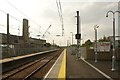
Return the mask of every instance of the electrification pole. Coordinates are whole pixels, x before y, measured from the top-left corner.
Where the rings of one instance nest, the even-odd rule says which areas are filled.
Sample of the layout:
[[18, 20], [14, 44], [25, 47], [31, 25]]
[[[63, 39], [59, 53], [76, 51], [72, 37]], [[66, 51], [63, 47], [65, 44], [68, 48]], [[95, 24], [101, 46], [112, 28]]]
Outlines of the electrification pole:
[[77, 42], [77, 50], [78, 50], [77, 54], [77, 58], [80, 59], [81, 55], [80, 44], [81, 46], [81, 34], [79, 22], [80, 22], [79, 19], [79, 11], [77, 11], [77, 32], [76, 36]]
[[72, 34], [72, 46], [73, 44], [73, 32], [71, 32]]
[[9, 53], [9, 14], [7, 14], [7, 53]]
[[54, 39], [53, 41], [53, 47], [54, 45]]
[[69, 32], [72, 33], [72, 44], [71, 45], [72, 49], [72, 53], [70, 54], [73, 54], [73, 32]]

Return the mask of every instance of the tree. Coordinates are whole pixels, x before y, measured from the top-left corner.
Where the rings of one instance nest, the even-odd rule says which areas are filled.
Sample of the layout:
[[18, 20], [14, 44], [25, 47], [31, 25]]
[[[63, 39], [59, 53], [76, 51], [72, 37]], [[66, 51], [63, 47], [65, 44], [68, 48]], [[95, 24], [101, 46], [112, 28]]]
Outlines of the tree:
[[52, 45], [50, 43], [46, 43], [45, 45], [44, 43], [44, 46], [49, 47]]
[[93, 44], [89, 38], [85, 43], [86, 44], [82, 44], [83, 47], [85, 47], [89, 48], [93, 46]]
[[109, 42], [110, 40], [108, 36], [107, 38], [104, 34], [103, 38], [101, 38], [97, 41], [102, 42]]

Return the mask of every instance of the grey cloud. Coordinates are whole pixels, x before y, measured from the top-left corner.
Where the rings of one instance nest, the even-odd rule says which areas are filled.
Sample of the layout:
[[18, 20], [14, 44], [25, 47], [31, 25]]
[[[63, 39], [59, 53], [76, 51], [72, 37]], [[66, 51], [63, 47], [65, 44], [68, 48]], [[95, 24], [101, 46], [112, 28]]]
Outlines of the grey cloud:
[[107, 11], [110, 10], [115, 10], [115, 9], [117, 5], [116, 4], [118, 3], [104, 2], [95, 2], [92, 4], [91, 2], [91, 4], [87, 2], [86, 3], [84, 2], [85, 3], [81, 2], [78, 3], [74, 2], [73, 3], [71, 2], [69, 3], [63, 3], [63, 9], [64, 7], [63, 11], [63, 15], [65, 20], [63, 20], [67, 22], [65, 23], [75, 23], [75, 19], [76, 11], [79, 10], [80, 12], [81, 19], [83, 24], [95, 23], [96, 21], [96, 23], [100, 21], [101, 19], [105, 17]]
[[115, 10], [116, 5], [114, 5], [118, 3], [111, 3], [109, 2], [110, 3], [107, 2], [102, 3], [104, 2], [98, 2], [100, 3], [95, 3], [91, 6], [89, 6], [83, 11], [81, 11], [81, 17], [83, 21], [84, 25], [85, 24], [91, 23], [98, 22], [103, 18], [105, 17], [107, 11], [110, 10]]

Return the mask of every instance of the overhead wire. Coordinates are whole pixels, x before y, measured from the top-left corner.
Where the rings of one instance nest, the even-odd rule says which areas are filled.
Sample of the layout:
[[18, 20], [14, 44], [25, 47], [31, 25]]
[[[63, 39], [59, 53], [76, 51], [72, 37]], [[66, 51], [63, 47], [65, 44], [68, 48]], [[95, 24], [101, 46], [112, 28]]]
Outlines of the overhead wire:
[[[23, 22], [10, 14], [9, 15], [9, 16], [19, 22]], [[4, 11], [1, 9], [0, 10], [0, 11], [7, 15], [8, 13]], [[18, 30], [17, 28], [14, 28], [10, 26], [9, 28], [11, 29]], [[7, 28], [7, 26], [2, 24], [0, 24], [2, 26]]]
[[[10, 14], [9, 15], [9, 16], [16, 20], [20, 22], [23, 22]], [[9, 14], [6, 12], [1, 9], [0, 10], [0, 11], [6, 14]], [[37, 32], [40, 32], [35, 29], [31, 27], [30, 26], [31, 29]], [[2, 26], [2, 25], [1, 24], [1, 26]]]
[[15, 8], [15, 9], [28, 18], [34, 23], [39, 26], [41, 25], [38, 24], [33, 20], [20, 10], [10, 2], [7, 0], [8, 4]]
[[59, 1], [60, 9], [62, 22], [62, 35], [64, 35], [64, 28], [63, 17], [62, 9], [60, 0]]
[[[45, 29], [43, 28], [38, 24], [29, 17], [16, 7], [7, 0], [8, 3], [17, 10], [22, 14], [28, 18], [35, 24], [39, 26], [40, 28]], [[23, 22], [10, 14], [9, 15], [9, 16], [16, 20], [20, 22]], [[46, 32], [51, 36], [48, 36], [52, 39], [56, 39], [53, 37], [53, 34], [52, 36], [50, 32]], [[39, 33], [41, 32], [37, 30], [31, 27], [30, 26], [31, 29]], [[0, 10], [0, 11], [6, 14], [8, 14], [8, 13], [1, 9]], [[11, 29], [15, 29], [18, 30], [18, 29], [10, 27]], [[2, 26], [7, 27], [7, 26], [0, 24]], [[39, 30], [40, 30], [40, 29], [39, 28]]]
[[63, 23], [63, 18], [62, 13], [62, 9], [60, 0], [59, 1], [59, 6], [61, 19], [62, 25]]
[[[2, 26], [7, 28], [7, 26], [6, 25], [0, 24], [0, 26]], [[17, 28], [10, 27], [8, 27], [12, 29], [19, 30]]]
[[61, 23], [62, 19], [61, 21], [61, 15], [58, 2], [57, 1], [57, 0], [56, 1], [57, 7], [60, 20]]
[[[20, 22], [23, 22], [10, 14], [9, 15], [9, 16], [16, 20]], [[0, 11], [6, 14], [9, 14], [1, 9], [0, 10]]]
[[59, 2], [56, 0], [57, 7], [60, 20], [60, 21], [62, 25], [62, 37], [64, 34], [64, 25], [63, 20], [62, 9], [60, 0], [59, 1]]
[[[65, 41], [65, 37], [64, 26], [63, 15], [62, 8], [60, 0], [59, 1], [58, 3], [57, 0], [56, 0], [57, 6], [57, 7], [59, 10], [59, 12], [57, 12], [61, 15], [59, 17], [61, 22], [62, 30], [62, 35], [64, 38], [64, 43]], [[58, 6], [59, 3], [59, 8]]]
[[[40, 27], [41, 27], [41, 26], [29, 17], [24, 13], [11, 3], [7, 0], [8, 4], [10, 5], [18, 11], [23, 15], [28, 18], [30, 19], [28, 20], [30, 20], [35, 24]], [[35, 28], [34, 30], [36, 31]], [[38, 30], [37, 32], [39, 32]], [[32, 29], [33, 29], [33, 28], [32, 27]]]
[[[22, 14], [28, 18], [30, 19], [28, 20], [30, 20], [35, 24], [41, 28], [45, 30], [44, 28], [43, 28], [37, 23], [29, 17], [24, 13], [11, 3], [7, 0], [8, 4], [9, 4], [17, 10]], [[36, 31], [39, 33], [41, 31]], [[34, 28], [30, 27], [31, 28], [35, 30]]]

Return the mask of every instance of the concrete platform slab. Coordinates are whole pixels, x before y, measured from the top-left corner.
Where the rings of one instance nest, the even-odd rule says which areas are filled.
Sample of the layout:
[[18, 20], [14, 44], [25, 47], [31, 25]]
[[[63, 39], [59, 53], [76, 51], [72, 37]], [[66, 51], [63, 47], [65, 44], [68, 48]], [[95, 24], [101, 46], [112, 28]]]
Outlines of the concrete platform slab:
[[82, 80], [83, 79], [98, 79], [102, 80], [106, 78], [94, 69], [92, 68], [82, 60], [76, 60], [76, 56], [75, 55], [71, 55], [71, 50], [69, 49], [67, 49], [67, 79], [73, 79], [77, 78]]
[[0, 64], [3, 63], [4, 63], [16, 60], [28, 57], [37, 55], [44, 54], [48, 52], [50, 52], [58, 50], [59, 49], [54, 49], [56, 50], [52, 50], [41, 52], [29, 54], [20, 56], [7, 58], [3, 59], [0, 60]]
[[66, 49], [64, 49], [64, 50], [58, 58], [52, 67], [48, 72], [44, 78], [44, 80], [54, 79], [52, 80], [56, 79], [54, 80], [58, 79], [59, 80], [60, 79], [65, 80], [66, 76]]

